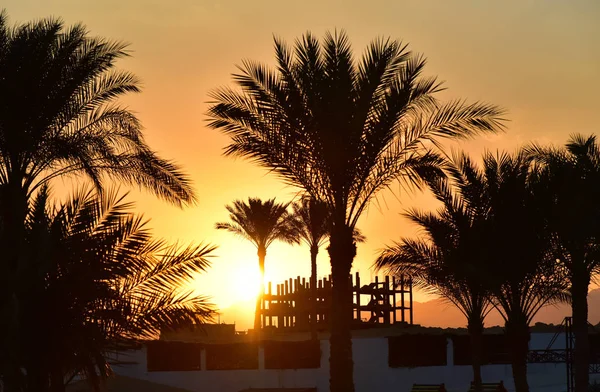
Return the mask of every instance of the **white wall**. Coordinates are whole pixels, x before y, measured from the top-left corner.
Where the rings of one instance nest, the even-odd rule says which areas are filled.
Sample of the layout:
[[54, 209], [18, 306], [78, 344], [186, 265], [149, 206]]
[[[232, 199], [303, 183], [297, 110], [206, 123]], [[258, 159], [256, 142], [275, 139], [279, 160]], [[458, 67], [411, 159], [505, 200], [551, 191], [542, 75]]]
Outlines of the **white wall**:
[[[306, 387], [317, 387], [319, 392], [328, 392], [329, 368], [329, 343], [324, 339], [321, 343], [322, 355], [320, 369], [280, 370], [264, 370], [262, 348], [259, 352], [259, 370], [228, 370], [177, 372], [146, 372], [146, 349], [120, 356], [120, 360], [138, 362], [134, 365], [114, 367], [115, 373], [181, 388], [196, 392], [237, 392], [245, 388]], [[388, 345], [386, 338], [364, 338], [353, 340], [354, 373], [356, 392], [409, 392], [413, 383], [445, 383], [449, 392], [467, 392], [472, 378], [471, 366], [452, 366], [452, 346], [450, 340], [448, 350], [449, 365], [445, 366], [410, 368], [389, 368], [387, 355]], [[566, 392], [566, 368], [564, 364], [529, 364], [528, 369], [528, 377], [531, 392]], [[482, 374], [484, 382], [496, 382], [502, 380], [509, 391], [514, 391], [510, 365], [483, 365]], [[533, 334], [530, 344], [530, 349], [545, 349], [554, 334]], [[564, 348], [564, 336], [558, 338], [552, 348], [558, 349]], [[593, 380], [600, 375], [591, 375]]]

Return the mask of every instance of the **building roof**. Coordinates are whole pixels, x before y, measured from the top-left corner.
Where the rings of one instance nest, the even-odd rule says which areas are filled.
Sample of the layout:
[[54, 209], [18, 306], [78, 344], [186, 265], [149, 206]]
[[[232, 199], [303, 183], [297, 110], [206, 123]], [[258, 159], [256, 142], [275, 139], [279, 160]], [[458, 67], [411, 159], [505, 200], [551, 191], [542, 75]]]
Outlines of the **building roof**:
[[235, 324], [215, 324], [207, 323], [203, 324], [183, 327], [176, 330], [167, 330], [161, 331], [160, 340], [171, 341], [180, 341], [204, 343], [217, 343], [230, 342], [238, 340], [235, 329]]

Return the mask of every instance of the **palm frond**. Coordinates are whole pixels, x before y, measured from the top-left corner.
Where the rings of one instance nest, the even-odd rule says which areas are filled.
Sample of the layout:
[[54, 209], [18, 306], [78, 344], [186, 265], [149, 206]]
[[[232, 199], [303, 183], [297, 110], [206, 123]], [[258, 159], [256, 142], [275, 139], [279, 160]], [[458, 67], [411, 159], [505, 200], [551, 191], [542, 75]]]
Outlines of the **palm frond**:
[[116, 70], [116, 61], [129, 55], [125, 43], [90, 37], [84, 25], [65, 27], [61, 20], [52, 18], [1, 29], [0, 72], [7, 77], [0, 79], [1, 102], [4, 109], [0, 124], [0, 184], [11, 180], [21, 185], [29, 197], [42, 185], [59, 176], [71, 174], [84, 175], [100, 190], [104, 187], [107, 175], [122, 182], [143, 188], [177, 205], [194, 203], [194, 195], [189, 180], [173, 162], [159, 158], [144, 141], [141, 123], [130, 110], [118, 107], [115, 102], [125, 94], [140, 92], [140, 82], [132, 73]]
[[413, 186], [422, 184], [421, 175], [429, 176], [440, 172], [442, 161], [430, 147], [440, 147], [439, 141], [444, 138], [465, 138], [488, 132], [497, 132], [503, 129], [504, 111], [494, 106], [480, 103], [468, 104], [459, 101], [440, 105], [434, 97], [443, 87], [436, 79], [421, 76], [426, 62], [424, 57], [410, 52], [405, 44], [388, 39], [377, 39], [371, 43], [361, 60], [354, 60], [348, 37], [344, 32], [326, 33], [321, 43], [309, 32], [296, 41], [294, 48], [289, 48], [282, 40], [275, 38], [276, 69], [270, 70], [267, 66], [245, 61], [240, 68], [241, 73], [233, 76], [238, 89], [226, 88], [214, 90], [208, 113], [210, 118], [209, 127], [220, 130], [232, 138], [224, 154], [248, 159], [276, 174], [287, 183], [303, 189], [312, 197], [328, 204], [331, 211], [342, 217], [344, 224], [354, 226], [370, 201], [396, 179]]
[[213, 314], [213, 306], [208, 298], [185, 291], [198, 274], [207, 271], [215, 247], [210, 245], [187, 246], [169, 245], [160, 240], [153, 240], [142, 218], [131, 213], [133, 206], [115, 189], [108, 189], [100, 195], [89, 189], [82, 189], [65, 202], [54, 207], [50, 205], [47, 186], [43, 186], [32, 201], [26, 229], [27, 250], [23, 254], [23, 265], [29, 272], [20, 277], [24, 295], [19, 298], [31, 323], [22, 328], [38, 325], [51, 317], [56, 321], [47, 326], [43, 339], [35, 337], [22, 342], [24, 359], [33, 354], [45, 369], [53, 369], [52, 363], [60, 363], [66, 373], [83, 372], [91, 383], [97, 385], [110, 373], [107, 358], [112, 352], [133, 347], [139, 339], [156, 337], [164, 329], [211, 321]]
[[278, 240], [293, 244], [299, 242], [300, 235], [297, 224], [294, 217], [288, 211], [289, 203], [279, 203], [274, 199], [263, 201], [257, 198], [249, 198], [247, 202], [240, 200], [235, 200], [232, 205], [227, 205], [226, 208], [230, 215], [231, 223], [225, 222], [216, 224], [217, 229], [226, 230], [249, 240], [258, 248], [268, 248], [272, 242]]

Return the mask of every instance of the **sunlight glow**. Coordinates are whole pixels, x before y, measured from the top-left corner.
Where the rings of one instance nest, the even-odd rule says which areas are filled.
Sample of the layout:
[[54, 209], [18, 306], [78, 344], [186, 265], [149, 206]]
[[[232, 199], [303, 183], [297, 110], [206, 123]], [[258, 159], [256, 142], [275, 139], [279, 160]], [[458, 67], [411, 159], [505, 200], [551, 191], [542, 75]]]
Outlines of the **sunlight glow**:
[[243, 302], [254, 302], [260, 290], [260, 275], [257, 263], [249, 263], [249, 262], [240, 266], [236, 270], [231, 272], [231, 278], [228, 285], [225, 289], [229, 291], [229, 296], [228, 300], [232, 303]]

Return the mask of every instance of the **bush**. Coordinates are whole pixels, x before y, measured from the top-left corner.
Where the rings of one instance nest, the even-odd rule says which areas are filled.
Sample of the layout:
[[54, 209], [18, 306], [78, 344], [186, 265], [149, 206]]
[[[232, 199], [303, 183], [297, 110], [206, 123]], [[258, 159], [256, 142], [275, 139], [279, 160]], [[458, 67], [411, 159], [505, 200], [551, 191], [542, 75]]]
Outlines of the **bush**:
[[600, 392], [600, 383], [597, 382], [597, 381], [593, 381], [595, 382], [589, 384], [588, 391], [589, 392]]

